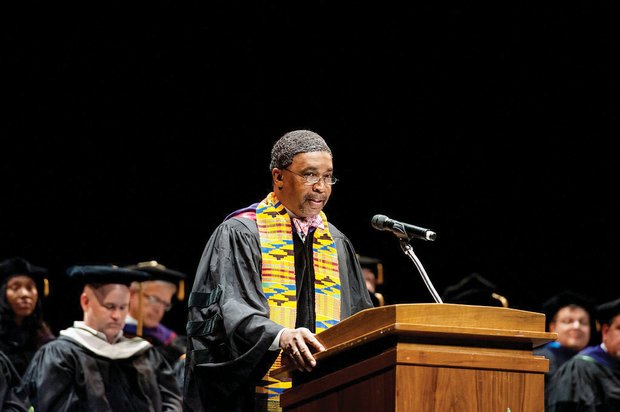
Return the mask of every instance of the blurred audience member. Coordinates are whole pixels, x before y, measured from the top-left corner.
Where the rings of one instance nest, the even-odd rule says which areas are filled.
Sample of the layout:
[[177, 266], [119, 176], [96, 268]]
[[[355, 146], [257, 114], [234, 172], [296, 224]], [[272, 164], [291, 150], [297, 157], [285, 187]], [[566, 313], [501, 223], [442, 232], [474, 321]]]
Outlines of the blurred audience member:
[[458, 283], [448, 286], [444, 291], [442, 299], [444, 303], [466, 304], [470, 305], [491, 306], [509, 307], [509, 303], [506, 297], [497, 293], [497, 286], [477, 273], [472, 273], [459, 281]]
[[367, 289], [368, 289], [372, 302], [375, 307], [385, 305], [385, 300], [382, 293], [378, 292], [378, 287], [383, 284], [383, 266], [380, 260], [376, 258], [358, 255], [358, 257], [362, 270]]
[[83, 321], [75, 321], [73, 326], [62, 331], [57, 339], [43, 346], [37, 351], [23, 377], [20, 389], [28, 395], [35, 412], [60, 411], [149, 411], [153, 412], [180, 411], [182, 399], [171, 367], [162, 355], [147, 341], [139, 337], [125, 338], [122, 331], [129, 306], [130, 294], [128, 285], [133, 281], [143, 281], [148, 279], [147, 273], [107, 265], [73, 266], [66, 271], [70, 279], [83, 287], [79, 300], [83, 313]]
[[542, 346], [534, 349], [534, 354], [546, 357], [549, 361], [549, 370], [544, 378], [546, 382], [560, 366], [575, 355], [589, 344], [594, 326], [594, 317], [592, 311], [592, 302], [587, 298], [574, 292], [567, 290], [553, 296], [543, 303], [542, 309], [546, 316], [547, 331], [558, 333], [557, 339]]
[[185, 287], [184, 282], [186, 278], [185, 274], [168, 268], [156, 261], [148, 261], [129, 266], [127, 268], [149, 273], [151, 276], [150, 280], [141, 283], [135, 282], [130, 285], [130, 306], [124, 329], [125, 336], [140, 336], [152, 343], [166, 358], [170, 365], [174, 366], [181, 356], [185, 354], [187, 342], [187, 338], [184, 334], [180, 335], [175, 331], [161, 323], [164, 316], [172, 307], [174, 295], [181, 302], [184, 298]]
[[601, 328], [602, 343], [598, 345], [588, 346], [559, 367], [549, 380], [545, 394], [546, 412], [580, 411], [599, 411], [603, 412], [620, 411], [620, 298], [598, 306], [595, 310], [597, 320]]
[[20, 257], [14, 257], [0, 262], [0, 279], [1, 283], [0, 292], [0, 349], [8, 357], [19, 374], [23, 374], [35, 351], [44, 344], [55, 338], [48, 324], [43, 320], [42, 297], [47, 295], [48, 290], [47, 269], [34, 265]]
[[9, 359], [4, 353], [0, 351], [0, 411], [5, 412], [24, 412], [28, 411], [30, 404], [27, 396], [23, 393], [18, 393], [17, 389], [21, 381], [21, 378]]

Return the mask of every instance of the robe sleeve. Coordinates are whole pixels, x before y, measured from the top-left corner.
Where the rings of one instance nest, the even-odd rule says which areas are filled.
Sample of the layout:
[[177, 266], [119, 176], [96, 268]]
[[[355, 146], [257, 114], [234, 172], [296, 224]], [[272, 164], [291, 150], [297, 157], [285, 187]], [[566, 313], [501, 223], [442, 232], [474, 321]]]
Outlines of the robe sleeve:
[[26, 412], [30, 406], [28, 398], [24, 392], [18, 390], [21, 378], [9, 359], [4, 353], [0, 352], [0, 410], [4, 412]]
[[282, 327], [269, 319], [268, 301], [262, 292], [260, 243], [255, 221], [243, 218], [234, 218], [226, 221], [219, 226], [208, 241], [199, 265], [188, 304], [189, 311], [187, 328], [188, 342], [184, 389], [184, 403], [186, 410], [232, 410], [241, 409], [244, 402], [252, 402], [254, 387], [265, 374], [278, 355], [279, 351], [269, 351], [269, 347]]

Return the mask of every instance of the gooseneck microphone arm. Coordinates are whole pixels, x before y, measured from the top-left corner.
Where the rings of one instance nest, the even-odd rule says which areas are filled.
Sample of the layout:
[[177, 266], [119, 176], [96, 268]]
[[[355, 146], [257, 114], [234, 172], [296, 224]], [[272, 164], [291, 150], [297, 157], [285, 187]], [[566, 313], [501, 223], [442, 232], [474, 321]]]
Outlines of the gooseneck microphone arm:
[[393, 220], [384, 215], [375, 215], [372, 219], [371, 224], [375, 229], [385, 231], [390, 231], [399, 238], [401, 248], [405, 254], [411, 258], [416, 266], [424, 282], [436, 303], [444, 303], [435, 289], [420, 261], [413, 251], [413, 247], [408, 243], [414, 238], [430, 241], [436, 240], [436, 233], [431, 230], [408, 224]]
[[436, 303], [443, 303], [441, 298], [435, 289], [420, 261], [414, 252], [412, 247], [407, 240], [400, 238], [400, 244], [401, 248], [405, 254], [411, 258], [416, 266], [424, 282]]

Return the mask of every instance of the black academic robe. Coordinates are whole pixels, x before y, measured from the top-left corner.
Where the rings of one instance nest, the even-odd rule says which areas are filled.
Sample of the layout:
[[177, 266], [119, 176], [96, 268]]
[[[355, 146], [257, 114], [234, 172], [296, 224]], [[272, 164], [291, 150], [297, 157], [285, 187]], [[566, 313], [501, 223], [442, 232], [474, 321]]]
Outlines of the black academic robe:
[[55, 339], [49, 328], [46, 324], [42, 324], [38, 329], [31, 325], [36, 322], [33, 317], [29, 317], [27, 322], [29, 326], [15, 324], [15, 322], [11, 320], [2, 319], [0, 329], [0, 349], [10, 360], [12, 364], [20, 375], [24, 373], [29, 363], [37, 349], [45, 343]]
[[[283, 326], [269, 319], [268, 301], [262, 290], [261, 277], [261, 253], [258, 229], [255, 220], [240, 217], [227, 220], [218, 227], [209, 239], [200, 262], [189, 301], [188, 330], [188, 348], [185, 368], [184, 407], [186, 411], [242, 411], [253, 410], [255, 386], [269, 369], [279, 353], [268, 349]], [[337, 251], [341, 286], [341, 320], [372, 305], [352, 243], [337, 228], [329, 223], [329, 230], [335, 242]], [[303, 243], [295, 233], [295, 265], [297, 278], [311, 279], [314, 275], [310, 259], [312, 236]], [[307, 323], [313, 319], [313, 314], [299, 308], [303, 306], [313, 312], [312, 297], [302, 292], [309, 290], [307, 286], [301, 288], [301, 295], [298, 301], [297, 326], [306, 326], [312, 330], [314, 326]], [[300, 276], [301, 272], [311, 276]]]
[[545, 412], [620, 412], [620, 361], [612, 357], [598, 346], [586, 348], [566, 362], [554, 373], [545, 389]]
[[0, 352], [0, 411], [5, 412], [26, 412], [30, 405], [28, 398], [24, 393], [18, 393], [17, 390], [21, 381], [21, 377], [12, 364], [10, 360], [4, 353]]
[[537, 356], [543, 356], [549, 360], [549, 369], [545, 375], [545, 385], [547, 386], [550, 378], [562, 365], [576, 355], [580, 351], [561, 346], [556, 340], [534, 349], [533, 354]]
[[162, 324], [152, 328], [144, 327], [141, 335], [137, 335], [137, 324], [127, 322], [123, 329], [123, 335], [128, 338], [139, 336], [150, 343], [165, 357], [169, 364], [173, 367], [182, 355], [186, 355], [187, 337], [183, 335], [178, 335], [171, 329]]
[[159, 352], [152, 347], [145, 351], [125, 359], [111, 359], [95, 354], [70, 338], [62, 336], [38, 349], [22, 379], [22, 387], [28, 394], [36, 412], [90, 411], [94, 412], [167, 411], [178, 411], [182, 409], [180, 393], [171, 367]]

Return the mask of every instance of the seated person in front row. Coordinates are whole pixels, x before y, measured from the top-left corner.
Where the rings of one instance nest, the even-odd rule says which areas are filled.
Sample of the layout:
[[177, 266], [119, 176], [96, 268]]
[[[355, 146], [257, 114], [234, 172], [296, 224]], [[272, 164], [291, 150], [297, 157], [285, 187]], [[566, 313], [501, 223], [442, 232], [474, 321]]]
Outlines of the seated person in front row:
[[40, 348], [36, 353], [23, 377], [20, 389], [27, 393], [36, 412], [57, 411], [180, 411], [182, 399], [171, 367], [161, 354], [147, 341], [138, 337], [130, 339], [123, 336], [122, 328], [128, 311], [130, 295], [128, 285], [133, 281], [145, 281], [150, 276], [146, 273], [112, 266], [73, 266], [66, 272], [71, 279], [83, 285], [80, 302], [84, 314], [83, 321], [75, 321], [73, 327], [60, 331], [60, 337]]

